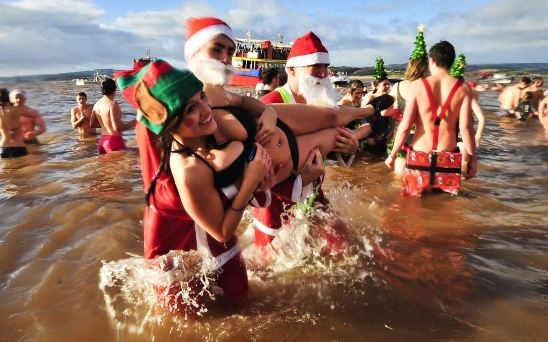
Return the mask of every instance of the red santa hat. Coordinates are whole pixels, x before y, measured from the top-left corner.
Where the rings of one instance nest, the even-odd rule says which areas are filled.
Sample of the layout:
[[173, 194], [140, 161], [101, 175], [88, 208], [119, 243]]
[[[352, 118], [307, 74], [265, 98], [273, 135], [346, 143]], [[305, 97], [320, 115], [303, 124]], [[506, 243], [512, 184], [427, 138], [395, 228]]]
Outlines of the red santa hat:
[[209, 17], [203, 17], [199, 18], [189, 18], [186, 22], [186, 36], [185, 49], [184, 56], [187, 63], [193, 55], [202, 47], [212, 39], [220, 34], [224, 34], [234, 42], [231, 28], [223, 21], [217, 18]]
[[312, 32], [308, 32], [303, 36], [296, 39], [292, 46], [286, 63], [286, 67], [295, 67], [308, 66], [316, 64], [330, 64], [328, 50], [324, 46], [319, 38]]

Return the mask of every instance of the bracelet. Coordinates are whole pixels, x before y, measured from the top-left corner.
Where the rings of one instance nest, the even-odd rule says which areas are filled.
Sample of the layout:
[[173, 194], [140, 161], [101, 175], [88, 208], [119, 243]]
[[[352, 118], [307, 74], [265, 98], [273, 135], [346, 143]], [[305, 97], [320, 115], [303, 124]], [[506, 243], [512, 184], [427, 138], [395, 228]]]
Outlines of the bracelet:
[[245, 210], [246, 208], [252, 200], [254, 197], [255, 196], [251, 196], [251, 197], [247, 203], [241, 208], [235, 208], [233, 207], [233, 203], [231, 200], [229, 208], [233, 210], [234, 211], [240, 212], [241, 211]]

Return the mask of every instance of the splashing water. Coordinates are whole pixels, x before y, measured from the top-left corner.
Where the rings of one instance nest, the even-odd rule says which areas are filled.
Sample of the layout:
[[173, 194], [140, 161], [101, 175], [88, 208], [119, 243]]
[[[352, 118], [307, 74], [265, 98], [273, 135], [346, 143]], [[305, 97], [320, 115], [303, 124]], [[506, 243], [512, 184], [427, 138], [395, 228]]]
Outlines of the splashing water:
[[[202, 252], [194, 251], [170, 251], [169, 253], [152, 260], [148, 260], [138, 257], [109, 262], [103, 262], [100, 272], [100, 281], [99, 286], [104, 296], [108, 314], [116, 326], [134, 333], [142, 333], [147, 324], [160, 322], [165, 313], [178, 313], [186, 319], [191, 315], [202, 316], [208, 312], [207, 302], [214, 300], [217, 295], [221, 294], [222, 290], [215, 286], [215, 279], [219, 272], [214, 258]], [[160, 307], [165, 310], [156, 310]]]

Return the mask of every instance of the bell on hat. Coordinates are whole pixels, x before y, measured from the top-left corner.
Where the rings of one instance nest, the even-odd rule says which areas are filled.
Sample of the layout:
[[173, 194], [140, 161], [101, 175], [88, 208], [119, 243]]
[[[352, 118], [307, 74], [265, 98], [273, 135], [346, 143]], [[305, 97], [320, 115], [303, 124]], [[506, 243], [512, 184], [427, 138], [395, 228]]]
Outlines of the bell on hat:
[[236, 44], [232, 36], [232, 31], [229, 25], [220, 19], [211, 17], [202, 17], [200, 18], [190, 18], [186, 20], [186, 32], [185, 53], [184, 51], [185, 61], [188, 63], [191, 57], [202, 47], [215, 37], [222, 34], [226, 36]]
[[132, 70], [116, 72], [114, 76], [124, 98], [135, 108], [140, 110], [138, 120], [144, 123], [150, 130], [156, 134], [160, 134], [163, 130], [176, 115], [186, 104], [189, 99], [199, 91], [203, 90], [203, 84], [190, 71], [182, 69], [176, 69], [165, 61], [156, 58], [155, 60], [139, 70]]
[[309, 32], [295, 40], [290, 50], [286, 64], [286, 67], [295, 67], [308, 66], [316, 64], [330, 64], [328, 51], [317, 36], [313, 32]]

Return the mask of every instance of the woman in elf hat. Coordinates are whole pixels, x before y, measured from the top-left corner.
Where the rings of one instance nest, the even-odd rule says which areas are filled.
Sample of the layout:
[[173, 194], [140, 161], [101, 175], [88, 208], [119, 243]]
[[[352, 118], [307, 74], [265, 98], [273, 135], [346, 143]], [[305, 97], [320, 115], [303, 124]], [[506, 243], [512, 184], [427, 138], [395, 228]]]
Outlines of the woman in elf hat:
[[[175, 69], [165, 61], [155, 60], [139, 71], [135, 70], [117, 73], [117, 80], [123, 95], [133, 107], [139, 109], [137, 130], [139, 149], [148, 204], [143, 221], [144, 229], [145, 258], [150, 259], [167, 253], [171, 250], [203, 250], [214, 257], [222, 271], [218, 276], [217, 283], [223, 290], [224, 296], [230, 299], [239, 299], [246, 294], [248, 286], [245, 264], [241, 258], [235, 232], [243, 213], [254, 192], [271, 168], [270, 157], [263, 147], [249, 139], [243, 142], [237, 141], [218, 144], [214, 135], [218, 130], [208, 100], [203, 91], [203, 84], [189, 71]], [[161, 291], [160, 304], [169, 311], [183, 311], [189, 309], [183, 297], [177, 295], [182, 287], [175, 281], [170, 287]], [[221, 164], [229, 165], [226, 169]]]
[[[401, 121], [405, 107], [409, 87], [412, 82], [421, 78], [428, 76], [428, 61], [426, 45], [424, 37], [424, 26], [421, 24], [418, 28], [419, 31], [416, 37], [415, 43], [415, 47], [409, 60], [404, 76], [404, 80], [398, 83], [391, 89], [390, 93], [395, 99], [393, 110], [387, 110], [387, 114], [392, 116], [396, 122]], [[406, 143], [397, 156], [394, 169], [395, 173], [398, 177], [403, 177], [405, 165], [406, 151], [414, 135], [410, 134]], [[387, 148], [387, 153], [390, 154], [394, 140], [392, 136]]]

